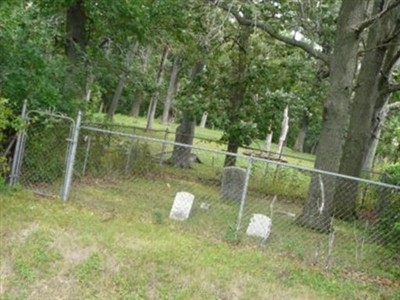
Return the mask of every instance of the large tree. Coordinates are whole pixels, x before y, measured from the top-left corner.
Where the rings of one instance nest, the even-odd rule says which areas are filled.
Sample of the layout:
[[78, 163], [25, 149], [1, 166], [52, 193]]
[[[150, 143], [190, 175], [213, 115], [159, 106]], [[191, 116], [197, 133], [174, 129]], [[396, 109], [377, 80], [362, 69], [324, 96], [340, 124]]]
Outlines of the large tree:
[[[377, 103], [380, 107], [384, 103], [389, 91], [387, 89], [391, 72], [395, 61], [393, 56], [398, 54], [400, 47], [398, 44], [400, 33], [400, 10], [392, 10], [384, 16], [376, 21], [370, 28], [365, 47], [364, 54], [354, 90], [348, 133], [342, 154], [339, 172], [343, 174], [355, 176], [360, 176], [364, 159], [367, 153], [372, 129], [372, 122], [374, 109]], [[357, 183], [340, 180], [336, 192], [336, 197], [334, 203], [335, 216], [349, 220], [355, 217], [357, 193]], [[383, 12], [385, 0], [377, 0], [374, 2], [373, 15], [377, 15]]]
[[[398, 7], [400, 1], [383, 1], [382, 9], [376, 14], [371, 14], [369, 2], [358, 0], [343, 0], [337, 18], [334, 42], [321, 50], [313, 39], [291, 37], [284, 31], [280, 31], [274, 28], [274, 21], [285, 26], [282, 16], [285, 12], [280, 10], [278, 18], [263, 18], [258, 15], [244, 15], [243, 10], [239, 10], [233, 5], [229, 5], [222, 1], [214, 2], [220, 7], [234, 15], [239, 24], [260, 28], [272, 37], [292, 46], [299, 47], [311, 55], [329, 64], [329, 76], [330, 86], [324, 108], [322, 126], [316, 158], [315, 168], [336, 173], [339, 169], [342, 153], [342, 147], [345, 140], [351, 101], [357, 74], [359, 48], [362, 36], [369, 27], [374, 26], [392, 10]], [[331, 176], [314, 176], [309, 190], [309, 194], [303, 212], [297, 220], [299, 224], [319, 230], [324, 231], [328, 230], [330, 226], [330, 218], [333, 213], [333, 197], [335, 189], [335, 182]], [[295, 30], [306, 32], [307, 27], [300, 23]], [[322, 197], [321, 186], [325, 186]], [[249, 5], [262, 6], [262, 3]], [[260, 12], [268, 13], [268, 9]], [[269, 11], [274, 10], [270, 6]], [[321, 22], [317, 22], [321, 27]]]

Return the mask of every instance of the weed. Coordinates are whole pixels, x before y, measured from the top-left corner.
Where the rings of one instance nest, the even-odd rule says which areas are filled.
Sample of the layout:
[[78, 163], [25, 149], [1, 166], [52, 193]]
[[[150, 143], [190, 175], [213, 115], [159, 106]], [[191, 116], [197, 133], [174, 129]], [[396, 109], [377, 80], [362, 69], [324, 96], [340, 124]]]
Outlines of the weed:
[[29, 281], [27, 282], [32, 282], [35, 280], [36, 276], [36, 275], [33, 269], [21, 258], [17, 258], [14, 264], [14, 268], [15, 270], [23, 279]]
[[237, 244], [239, 243], [239, 239], [236, 232], [236, 227], [234, 224], [230, 224], [232, 225], [229, 225], [225, 232], [224, 239], [227, 242], [233, 244]]
[[93, 254], [93, 255], [84, 261], [80, 266], [78, 272], [78, 276], [79, 280], [84, 281], [88, 281], [90, 280], [97, 274], [102, 270], [102, 262], [100, 256], [97, 254]]
[[152, 219], [153, 219], [153, 223], [156, 224], [162, 224], [164, 221], [164, 216], [162, 211], [158, 209], [154, 209], [156, 210], [153, 210]]

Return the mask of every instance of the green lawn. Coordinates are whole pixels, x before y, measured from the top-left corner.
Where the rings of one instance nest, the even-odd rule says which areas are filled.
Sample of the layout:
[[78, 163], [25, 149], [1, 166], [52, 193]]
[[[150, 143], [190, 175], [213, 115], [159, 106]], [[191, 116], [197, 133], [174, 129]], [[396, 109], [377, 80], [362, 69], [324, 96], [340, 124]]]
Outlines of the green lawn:
[[[395, 282], [355, 272], [327, 271], [321, 268], [307, 266], [301, 262], [271, 251], [260, 251], [254, 246], [237, 246], [224, 241], [201, 236], [185, 229], [181, 223], [170, 221], [161, 213], [154, 211], [146, 213], [139, 207], [125, 204], [133, 196], [127, 191], [123, 194], [117, 184], [114, 189], [95, 182], [90, 185], [86, 184], [80, 188], [74, 201], [63, 203], [58, 200], [38, 197], [26, 192], [0, 193], [0, 231], [2, 242], [0, 246], [0, 299], [398, 299], [400, 295]], [[107, 205], [106, 199], [114, 204]]]
[[[194, 144], [202, 147], [226, 151], [226, 145], [218, 143], [203, 141], [201, 139], [208, 139], [217, 141], [221, 139], [223, 132], [220, 130], [205, 128], [200, 128], [198, 125], [195, 130], [195, 136], [199, 138], [199, 139], [195, 139]], [[315, 156], [307, 153], [303, 153], [295, 151], [287, 147], [284, 147], [283, 154], [283, 159], [287, 161], [289, 164], [300, 165], [308, 167], [313, 167], [315, 158]], [[137, 129], [136, 134], [148, 136], [161, 139], [165, 138], [165, 131], [167, 127], [170, 133], [168, 139], [173, 141], [174, 137], [173, 133], [174, 133], [178, 124], [173, 123], [168, 125], [162, 125], [159, 119], [156, 119], [153, 126], [153, 129], [160, 132], [147, 133]], [[139, 128], [145, 128], [147, 123], [147, 119], [143, 117], [135, 117], [117, 114], [114, 118], [113, 124], [127, 126], [135, 126]], [[264, 141], [256, 140], [249, 146], [256, 149], [262, 150], [264, 146]], [[99, 121], [104, 121], [104, 115], [100, 114], [96, 114], [94, 118]], [[276, 144], [272, 144], [271, 152], [277, 152], [278, 149]], [[240, 147], [239, 152], [240, 153], [248, 152], [251, 151]]]

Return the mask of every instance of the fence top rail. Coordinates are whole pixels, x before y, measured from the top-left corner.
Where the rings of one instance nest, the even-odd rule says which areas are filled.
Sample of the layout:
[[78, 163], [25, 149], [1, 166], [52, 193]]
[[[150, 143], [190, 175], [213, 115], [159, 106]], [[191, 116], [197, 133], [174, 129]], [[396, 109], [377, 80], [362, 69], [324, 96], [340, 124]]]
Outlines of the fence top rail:
[[190, 148], [202, 151], [215, 153], [216, 154], [233, 156], [238, 158], [249, 159], [254, 161], [258, 161], [291, 168], [303, 171], [336, 177], [356, 181], [373, 185], [377, 185], [383, 187], [393, 189], [400, 191], [400, 186], [392, 185], [376, 181], [331, 172], [302, 166], [294, 165], [287, 163], [263, 158], [259, 158], [251, 156], [246, 156], [242, 154], [232, 153], [220, 150], [212, 149], [194, 145], [189, 145], [166, 140], [147, 137], [141, 136], [134, 134], [115, 131], [109, 130], [88, 126], [82, 126], [81, 128], [86, 130], [105, 134], [109, 134], [117, 136], [133, 138], [142, 140], [161, 144], [174, 145], [187, 148]]

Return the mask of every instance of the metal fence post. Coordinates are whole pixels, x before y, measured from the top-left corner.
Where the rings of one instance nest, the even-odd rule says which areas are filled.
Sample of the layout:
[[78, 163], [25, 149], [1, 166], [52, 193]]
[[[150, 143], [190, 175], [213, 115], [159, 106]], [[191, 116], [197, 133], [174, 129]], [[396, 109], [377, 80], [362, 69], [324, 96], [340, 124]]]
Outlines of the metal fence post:
[[243, 212], [245, 204], [249, 182], [251, 172], [253, 163], [253, 158], [251, 155], [248, 159], [248, 162], [246, 170], [246, 175], [242, 193], [241, 198], [240, 206], [238, 214], [237, 225], [235, 235], [235, 239], [237, 239], [239, 230], [240, 230], [243, 216]]
[[[10, 177], [9, 185], [12, 186], [18, 181], [18, 179], [22, 163], [24, 146], [25, 134], [25, 130], [24, 128], [18, 131], [16, 145], [13, 157], [13, 162]], [[27, 100], [25, 99], [23, 103], [23, 106], [21, 114], [22, 119], [24, 123], [26, 122], [27, 104]]]
[[75, 160], [77, 147], [79, 136], [82, 114], [80, 110], [79, 112], [76, 121], [74, 125], [72, 137], [72, 140], [69, 141], [71, 146], [71, 151], [69, 151], [69, 154], [67, 160], [66, 169], [63, 188], [62, 187], [61, 197], [63, 201], [67, 201], [69, 197], [73, 174]]
[[164, 155], [166, 147], [166, 145], [165, 141], [167, 141], [168, 140], [169, 130], [170, 129], [166, 128], [164, 137], [164, 141], [162, 145], [162, 148], [160, 156], [160, 162], [159, 162], [161, 166], [163, 163]]

